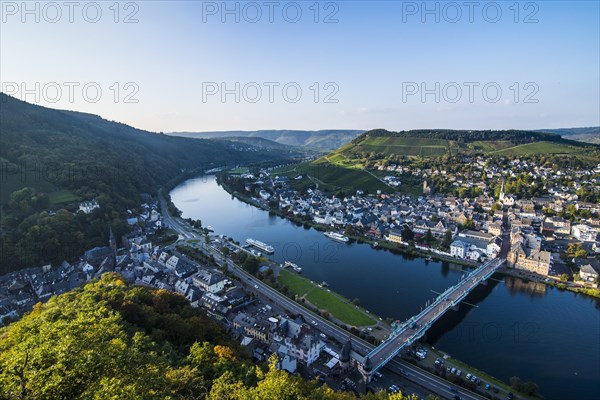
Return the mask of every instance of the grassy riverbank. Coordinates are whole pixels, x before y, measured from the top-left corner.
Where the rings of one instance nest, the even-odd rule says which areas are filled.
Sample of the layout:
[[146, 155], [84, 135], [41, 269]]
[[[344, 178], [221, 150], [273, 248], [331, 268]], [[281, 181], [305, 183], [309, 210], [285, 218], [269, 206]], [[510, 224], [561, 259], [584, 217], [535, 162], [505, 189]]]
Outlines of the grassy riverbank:
[[350, 301], [342, 296], [319, 286], [307, 279], [292, 272], [285, 270], [281, 270], [279, 276], [279, 283], [288, 287], [291, 293], [305, 299], [318, 309], [327, 311], [336, 319], [346, 324], [358, 327], [373, 325], [377, 322], [366, 314], [366, 311], [361, 310]]

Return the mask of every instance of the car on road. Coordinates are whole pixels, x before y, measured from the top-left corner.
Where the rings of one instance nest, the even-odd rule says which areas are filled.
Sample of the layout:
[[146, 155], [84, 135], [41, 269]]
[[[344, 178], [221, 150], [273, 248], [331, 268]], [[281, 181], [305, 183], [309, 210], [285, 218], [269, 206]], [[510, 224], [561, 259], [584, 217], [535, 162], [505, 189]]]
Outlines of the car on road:
[[254, 287], [256, 289], [258, 289], [258, 285], [255, 284]]
[[449, 389], [451, 392], [455, 392], [456, 394], [457, 390], [455, 387], [449, 387]]

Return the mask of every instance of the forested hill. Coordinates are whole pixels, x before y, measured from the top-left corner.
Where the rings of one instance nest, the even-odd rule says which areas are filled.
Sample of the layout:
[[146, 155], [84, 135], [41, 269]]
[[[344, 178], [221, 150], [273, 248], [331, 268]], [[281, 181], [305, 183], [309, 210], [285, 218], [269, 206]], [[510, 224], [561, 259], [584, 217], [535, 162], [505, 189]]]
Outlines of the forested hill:
[[[171, 292], [127, 285], [118, 274], [104, 274], [100, 280], [36, 305], [33, 311], [20, 320], [0, 329], [0, 399], [169, 399], [174, 400], [197, 399], [219, 400], [226, 399], [299, 400], [319, 399], [328, 400], [351, 400], [357, 398], [351, 393], [336, 393], [325, 386], [318, 387], [315, 381], [309, 382], [275, 369], [272, 362], [269, 367], [255, 366], [246, 352], [232, 342], [223, 328], [205, 316], [200, 309], [191, 307], [188, 301], [181, 295]], [[364, 400], [405, 399], [400, 394], [388, 395], [384, 392], [365, 395]]]
[[320, 150], [333, 150], [349, 142], [364, 131], [356, 130], [324, 130], [314, 131], [292, 130], [261, 130], [257, 131], [224, 131], [202, 132], [177, 132], [167, 133], [170, 135], [194, 138], [215, 138], [238, 137], [258, 137], [270, 140], [282, 144], [290, 146], [298, 146]]
[[[21, 101], [0, 93], [0, 168], [2, 217], [0, 274], [14, 268], [34, 266], [49, 262], [61, 262], [61, 258], [71, 258], [94, 246], [106, 243], [110, 224], [118, 235], [124, 233], [123, 219], [127, 209], [135, 209], [140, 203], [140, 193], [156, 193], [157, 187], [171, 184], [185, 173], [189, 174], [220, 166], [286, 159], [288, 154], [280, 150], [260, 149], [248, 144], [217, 140], [198, 140], [175, 137], [143, 131], [124, 124], [105, 120], [95, 115], [50, 109]], [[89, 216], [73, 216], [79, 201], [96, 199], [101, 207]], [[46, 259], [43, 253], [52, 254], [54, 259]], [[49, 246], [58, 251], [48, 251]]]
[[562, 138], [560, 134], [554, 133], [536, 131], [516, 130], [458, 130], [438, 129], [414, 130], [394, 132], [383, 129], [375, 129], [366, 132], [353, 140], [353, 143], [358, 143], [368, 137], [387, 137], [440, 139], [466, 143], [478, 141], [509, 141], [515, 144], [520, 144], [544, 141], [553, 142], [561, 142], [572, 145], [578, 142]]

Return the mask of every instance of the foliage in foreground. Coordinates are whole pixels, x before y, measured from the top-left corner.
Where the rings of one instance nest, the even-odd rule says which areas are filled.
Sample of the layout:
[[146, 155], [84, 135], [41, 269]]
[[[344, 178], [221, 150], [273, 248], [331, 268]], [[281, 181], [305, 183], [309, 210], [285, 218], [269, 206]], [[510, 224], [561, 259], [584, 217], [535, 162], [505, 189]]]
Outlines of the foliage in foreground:
[[[336, 392], [277, 370], [273, 358], [265, 370], [251, 363], [250, 359], [232, 342], [222, 328], [190, 305], [182, 296], [166, 291], [127, 285], [118, 274], [105, 274], [101, 279], [71, 292], [52, 298], [45, 304], [37, 304], [32, 311], [21, 320], [0, 330], [0, 399], [45, 399], [292, 399], [355, 399], [353, 394]], [[365, 399], [385, 399], [389, 396], [384, 393], [366, 395]], [[389, 395], [393, 399], [402, 399], [402, 395]]]

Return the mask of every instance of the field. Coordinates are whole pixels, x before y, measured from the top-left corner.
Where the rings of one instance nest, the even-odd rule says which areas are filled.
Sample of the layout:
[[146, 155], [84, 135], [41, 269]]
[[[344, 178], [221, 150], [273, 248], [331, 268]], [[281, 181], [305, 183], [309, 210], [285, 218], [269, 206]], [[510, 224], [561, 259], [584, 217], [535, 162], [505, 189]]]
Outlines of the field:
[[245, 167], [237, 167], [239, 168], [232, 169], [228, 171], [228, 173], [234, 175], [238, 175], [245, 174], [249, 172], [249, 168]]
[[279, 282], [289, 288], [290, 292], [304, 298], [316, 307], [322, 310], [326, 310], [335, 318], [349, 325], [356, 326], [366, 326], [375, 324], [375, 321], [369, 317], [362, 311], [358, 309], [349, 301], [341, 296], [325, 290], [312, 283], [308, 280], [296, 274], [286, 270], [281, 270], [279, 277]]
[[339, 152], [360, 153], [381, 153], [386, 156], [389, 155], [399, 155], [413, 157], [419, 156], [428, 157], [440, 156], [446, 153], [450, 149], [455, 147], [453, 142], [441, 139], [416, 138], [406, 137], [368, 137], [357, 145], [352, 146], [345, 149], [340, 149]]
[[502, 141], [477, 141], [469, 143], [467, 146], [470, 149], [477, 152], [482, 152], [486, 153], [501, 150], [507, 148], [515, 146], [511, 141]]
[[67, 190], [57, 190], [59, 191], [49, 192], [48, 196], [50, 204], [54, 205], [72, 202], [79, 201], [79, 197]]
[[3, 175], [0, 179], [0, 184], [2, 188], [0, 191], [0, 203], [5, 205], [8, 201], [11, 193], [25, 187], [31, 187], [45, 193], [49, 193], [57, 191], [56, 186], [50, 182], [42, 178], [37, 174], [33, 172], [24, 170], [15, 172], [9, 171], [3, 172]]
[[[345, 168], [329, 164], [326, 160], [316, 163], [302, 163], [291, 167], [287, 167], [273, 171], [277, 175], [285, 175], [292, 179], [292, 186], [296, 189], [301, 189], [312, 184], [316, 185], [321, 189], [331, 191], [339, 191], [354, 192], [357, 190], [363, 190], [369, 193], [375, 193], [379, 190], [390, 192], [392, 189], [373, 175], [363, 170], [352, 168]], [[300, 180], [293, 179], [299, 175], [304, 177]]]
[[509, 147], [496, 151], [489, 152], [490, 154], [505, 155], [525, 156], [537, 154], [576, 154], [586, 152], [586, 149], [582, 147], [569, 146], [562, 144], [542, 141], [540, 142], [531, 143]]

